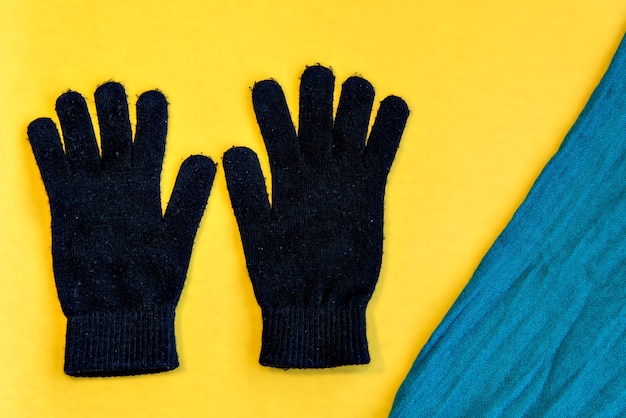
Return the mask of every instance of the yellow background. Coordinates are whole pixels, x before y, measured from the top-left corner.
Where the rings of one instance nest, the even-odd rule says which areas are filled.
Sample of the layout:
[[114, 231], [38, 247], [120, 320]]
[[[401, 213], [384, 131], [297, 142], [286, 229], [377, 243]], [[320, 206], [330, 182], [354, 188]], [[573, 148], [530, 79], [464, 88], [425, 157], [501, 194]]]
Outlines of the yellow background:
[[[553, 154], [602, 75], [626, 27], [626, 3], [622, 0], [392, 0], [272, 1], [0, 0], [0, 417], [381, 417], [387, 415], [398, 387], [420, 349], [470, 277], [477, 263], [511, 216], [547, 160]], [[53, 116], [55, 97], [70, 88], [86, 95], [93, 112], [93, 91], [101, 83], [113, 79], [125, 84], [132, 108], [140, 92], [159, 87], [170, 101], [170, 123], [162, 182], [164, 202], [168, 200], [179, 165], [191, 153], [202, 153], [221, 163], [222, 152], [236, 144], [257, 150], [267, 171], [267, 160], [252, 110], [249, 87], [256, 81], [273, 77], [284, 87], [292, 113], [296, 114], [299, 77], [306, 64], [331, 65], [339, 83], [355, 73], [369, 79], [376, 88], [377, 101], [392, 93], [406, 98], [412, 113], [389, 180], [386, 199], [385, 252], [381, 276], [366, 315], [372, 364], [324, 370], [279, 370], [258, 366], [262, 319], [246, 273], [243, 255], [220, 164], [211, 197], [196, 240], [187, 281], [177, 311], [176, 329], [181, 366], [175, 371], [153, 375], [111, 378], [71, 378], [63, 374], [65, 320], [57, 300], [51, 265], [48, 201], [26, 137], [26, 125], [37, 116]]]

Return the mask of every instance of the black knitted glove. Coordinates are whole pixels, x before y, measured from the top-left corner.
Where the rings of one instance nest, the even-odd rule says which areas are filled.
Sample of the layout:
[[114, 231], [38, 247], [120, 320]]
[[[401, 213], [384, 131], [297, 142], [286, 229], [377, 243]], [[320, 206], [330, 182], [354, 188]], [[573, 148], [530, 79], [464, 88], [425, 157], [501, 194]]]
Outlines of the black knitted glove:
[[366, 146], [368, 125], [374, 97], [373, 87], [363, 78], [351, 77], [344, 84], [333, 126], [333, 100], [334, 78], [330, 70], [320, 66], [306, 68], [301, 80], [300, 95], [299, 130], [296, 134], [280, 85], [271, 80], [256, 83], [252, 93], [254, 107], [268, 153], [272, 177], [272, 202], [271, 207], [257, 156], [248, 148], [233, 148], [224, 154], [224, 167], [232, 204], [238, 223], [249, 272], [256, 297], [262, 311], [263, 331], [260, 361], [262, 365], [284, 368], [317, 368], [369, 363], [369, 356], [366, 337], [365, 310], [378, 278], [382, 257], [384, 193], [387, 175], [394, 158], [408, 115], [408, 108], [402, 99], [392, 96], [383, 100]]
[[102, 155], [100, 156], [87, 106], [82, 96], [70, 91], [58, 97], [56, 108], [64, 138], [64, 152], [56, 126], [51, 119], [43, 118], [33, 121], [28, 128], [28, 136], [49, 197], [52, 223], [52, 254], [56, 286], [63, 311], [67, 317], [65, 373], [75, 376], [106, 376], [151, 373], [175, 369], [178, 365], [174, 329], [175, 308], [182, 290], [191, 254], [193, 240], [207, 200], [215, 173], [215, 167], [211, 159], [201, 156], [191, 156], [182, 164], [166, 213], [161, 215], [160, 180], [167, 127], [167, 101], [159, 91], [148, 91], [137, 100], [137, 127], [133, 143], [126, 95], [120, 83], [106, 83], [96, 90], [95, 99], [100, 129]]

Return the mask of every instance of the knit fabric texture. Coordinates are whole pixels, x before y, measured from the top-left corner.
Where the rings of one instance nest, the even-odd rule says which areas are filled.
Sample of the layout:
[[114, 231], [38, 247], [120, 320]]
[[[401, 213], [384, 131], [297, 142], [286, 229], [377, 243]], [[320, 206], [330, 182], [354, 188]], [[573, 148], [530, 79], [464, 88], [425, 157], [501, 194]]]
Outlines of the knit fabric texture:
[[397, 394], [391, 413], [392, 417], [465, 417], [469, 416], [546, 417], [626, 416], [626, 288], [624, 281], [626, 253], [626, 42], [623, 40], [608, 70], [558, 151], [541, 173], [521, 206], [483, 259], [466, 287], [422, 350]]
[[408, 115], [408, 108], [402, 99], [391, 95], [382, 101], [368, 140], [368, 126], [374, 98], [374, 90], [369, 82], [359, 77], [351, 77], [344, 84], [333, 124], [333, 102], [334, 76], [329, 69], [318, 65], [307, 68], [302, 75], [300, 89], [299, 127], [296, 133], [281, 87], [273, 80], [260, 81], [252, 88], [253, 105], [269, 157], [272, 182], [271, 206], [257, 156], [248, 148], [231, 148], [223, 158], [228, 188], [239, 228], [249, 273], [257, 300], [261, 308], [263, 321], [260, 364], [280, 368], [319, 368], [369, 363], [366, 334], [365, 309], [377, 283], [382, 257], [384, 192], [388, 173], [396, 153]]
[[55, 281], [62, 309], [67, 318], [65, 373], [75, 376], [107, 376], [151, 373], [175, 369], [178, 365], [174, 329], [175, 308], [182, 290], [191, 254], [193, 240], [208, 198], [216, 168], [211, 159], [201, 156], [191, 156], [182, 164], [166, 213], [162, 214], [160, 191], [160, 177], [165, 148], [168, 115], [166, 98], [158, 91], [145, 92], [137, 100], [137, 126], [133, 143], [126, 93], [120, 84], [110, 82], [99, 87], [95, 94], [102, 150], [100, 154], [85, 99], [78, 93], [70, 91], [58, 97], [56, 108], [64, 138], [63, 146], [54, 122], [47, 118], [38, 119], [29, 124], [28, 135], [50, 201], [52, 230], [52, 253]]

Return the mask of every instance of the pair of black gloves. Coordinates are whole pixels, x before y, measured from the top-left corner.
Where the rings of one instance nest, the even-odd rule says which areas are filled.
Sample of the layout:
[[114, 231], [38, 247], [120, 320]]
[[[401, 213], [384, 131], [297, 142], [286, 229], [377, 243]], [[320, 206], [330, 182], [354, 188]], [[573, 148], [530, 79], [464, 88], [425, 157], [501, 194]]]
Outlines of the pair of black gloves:
[[[222, 156], [227, 184], [242, 239], [249, 275], [264, 318], [260, 364], [283, 368], [317, 368], [369, 363], [364, 313], [379, 274], [382, 255], [384, 194], [386, 179], [409, 114], [404, 100], [391, 96], [383, 100], [368, 138], [368, 126], [374, 98], [374, 88], [363, 78], [351, 77], [344, 83], [333, 123], [333, 72], [321, 66], [307, 67], [301, 79], [298, 133], [296, 134], [281, 87], [272, 79], [255, 84], [252, 93], [253, 104], [268, 153], [272, 177], [272, 204], [256, 154], [248, 148], [232, 148]], [[110, 376], [161, 372], [178, 367], [174, 330], [175, 309], [183, 287], [195, 235], [217, 170], [212, 159], [195, 154], [182, 163], [165, 215], [161, 210], [160, 181], [168, 119], [166, 98], [158, 91], [145, 92], [137, 101], [137, 123], [133, 141], [125, 91], [120, 84], [108, 82], [94, 92], [102, 146], [100, 153], [84, 97], [72, 90], [60, 96], [55, 105], [64, 139], [63, 144], [53, 120], [44, 117], [30, 123], [28, 136], [49, 197], [52, 223], [52, 256], [57, 291], [67, 322], [65, 373], [75, 376]]]

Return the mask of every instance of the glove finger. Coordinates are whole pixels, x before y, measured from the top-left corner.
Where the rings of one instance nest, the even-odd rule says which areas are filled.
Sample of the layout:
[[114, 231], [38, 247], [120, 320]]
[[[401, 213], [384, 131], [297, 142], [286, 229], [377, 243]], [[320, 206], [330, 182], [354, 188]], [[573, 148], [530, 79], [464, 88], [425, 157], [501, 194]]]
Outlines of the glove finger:
[[167, 131], [168, 113], [168, 104], [163, 94], [158, 91], [154, 90], [143, 93], [138, 99], [136, 106], [137, 122], [135, 140], [132, 149], [132, 155], [133, 165], [150, 177], [152, 177], [158, 184], [160, 176], [164, 156]]
[[40, 118], [30, 123], [27, 130], [29, 140], [45, 186], [52, 199], [53, 191], [59, 190], [58, 184], [63, 184], [65, 179], [70, 175], [69, 166], [64, 154], [59, 133], [53, 121], [48, 118]]
[[269, 221], [270, 206], [264, 177], [256, 154], [250, 149], [243, 147], [235, 147], [227, 150], [223, 157], [225, 175], [232, 206], [241, 232], [245, 234], [249, 230], [249, 226]]
[[306, 68], [302, 76], [300, 87], [300, 99], [298, 135], [301, 153], [304, 159], [313, 165], [317, 165], [323, 162], [329, 157], [332, 145], [333, 105], [334, 76], [330, 70], [319, 65]]
[[216, 170], [215, 164], [210, 158], [199, 155], [194, 155], [187, 158], [182, 164], [177, 177], [171, 197], [164, 216], [164, 224], [169, 231], [180, 256], [186, 258], [190, 255], [194, 237], [199, 224], [210, 193]]
[[127, 99], [123, 86], [119, 83], [109, 82], [98, 87], [95, 93], [95, 99], [96, 107], [100, 129], [100, 133], [102, 153], [102, 165], [107, 168], [116, 164], [116, 162], [126, 167], [130, 166], [130, 157], [132, 138]]
[[266, 80], [255, 84], [252, 91], [253, 105], [262, 136], [267, 150], [272, 172], [276, 173], [300, 160], [296, 133], [283, 92], [279, 84], [272, 80]]
[[371, 166], [382, 174], [386, 175], [389, 171], [394, 159], [409, 113], [407, 105], [401, 98], [394, 96], [389, 96], [382, 101], [377, 115], [366, 147], [365, 156], [366, 163]]
[[364, 151], [372, 108], [374, 99], [374, 90], [371, 84], [366, 80], [359, 77], [350, 77], [343, 85], [335, 120], [333, 136], [334, 140], [333, 148], [334, 154], [338, 159], [348, 155], [360, 156]]
[[61, 95], [57, 100], [56, 105], [56, 109], [60, 122], [64, 140], [67, 159], [70, 166], [75, 172], [93, 172], [100, 168], [100, 158], [92, 123], [85, 100], [79, 93], [70, 91]]

